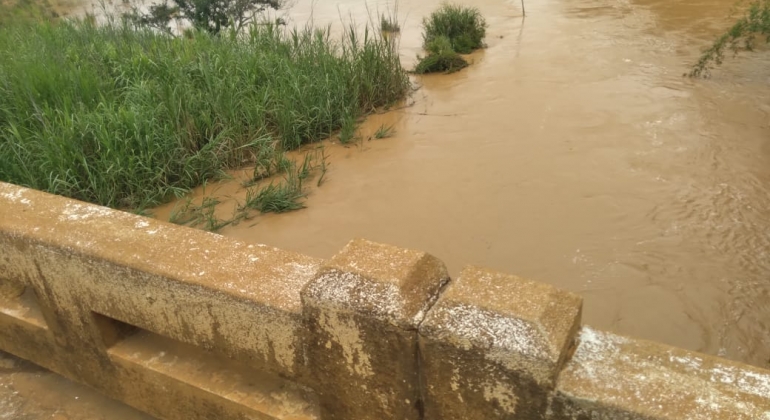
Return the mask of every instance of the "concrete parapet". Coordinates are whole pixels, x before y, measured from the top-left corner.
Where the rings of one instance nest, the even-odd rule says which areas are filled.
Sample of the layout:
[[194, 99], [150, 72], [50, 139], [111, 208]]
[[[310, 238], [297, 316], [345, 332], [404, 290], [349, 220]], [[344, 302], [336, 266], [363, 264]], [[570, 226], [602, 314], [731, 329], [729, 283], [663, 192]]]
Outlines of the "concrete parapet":
[[657, 344], [580, 327], [581, 301], [578, 296], [547, 285], [476, 267], [467, 268], [451, 283], [443, 263], [429, 254], [355, 239], [329, 261], [215, 235], [19, 187], [0, 183], [0, 348], [89, 386], [161, 419], [358, 420], [484, 419], [529, 420], [770, 420], [770, 371]]
[[[0, 250], [0, 273], [29, 290], [21, 295], [5, 294], [0, 299], [0, 348], [95, 388], [163, 419], [274, 418], [243, 402], [250, 397], [213, 383], [203, 386], [185, 380], [179, 359], [195, 352], [173, 353], [166, 346], [187, 344], [200, 353], [194, 360], [230, 360], [232, 371], [255, 371], [292, 380], [304, 365], [300, 291], [316, 274], [322, 260], [268, 247], [246, 244], [216, 235], [159, 222], [155, 220], [0, 183]], [[147, 356], [145, 363], [125, 357], [127, 342], [137, 346], [136, 335], [157, 338], [140, 341], [150, 347], [133, 352]], [[177, 368], [150, 369], [152, 360], [163, 360]], [[215, 376], [217, 371], [203, 365], [199, 368]], [[286, 402], [300, 406], [305, 402]], [[298, 398], [307, 392], [293, 393]]]
[[448, 287], [428, 314], [420, 329], [420, 357], [425, 396], [426, 418], [445, 419], [453, 418], [482, 419], [541, 419], [546, 410], [548, 397], [560, 368], [566, 358], [573, 336], [579, 325], [582, 301], [578, 296], [544, 285], [512, 276], [475, 267], [468, 267]]
[[552, 407], [551, 420], [770, 420], [770, 372], [731, 361], [642, 340], [628, 338], [584, 327], [579, 334], [579, 344], [573, 357], [560, 375]]
[[322, 268], [319, 274], [303, 291], [304, 312], [308, 334], [307, 349], [309, 367], [321, 401], [323, 418], [352, 420], [381, 419], [419, 419], [422, 415], [418, 377], [417, 344], [417, 329], [430, 306], [437, 297], [441, 288], [449, 279], [444, 264], [428, 254], [360, 240], [351, 242]]

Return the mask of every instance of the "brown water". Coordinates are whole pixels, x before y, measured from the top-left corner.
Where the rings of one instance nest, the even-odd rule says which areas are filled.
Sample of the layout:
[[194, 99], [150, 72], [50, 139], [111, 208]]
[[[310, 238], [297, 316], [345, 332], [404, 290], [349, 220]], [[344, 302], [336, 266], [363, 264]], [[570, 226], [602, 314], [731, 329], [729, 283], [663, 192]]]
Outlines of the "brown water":
[[[770, 61], [767, 55], [756, 54], [730, 61], [709, 80], [691, 80], [681, 77], [699, 53], [730, 21], [725, 18], [733, 0], [544, 0], [527, 2], [527, 18], [522, 20], [519, 0], [477, 0], [473, 2], [489, 20], [488, 49], [473, 55], [473, 66], [459, 73], [414, 79], [420, 87], [407, 108], [370, 118], [360, 131], [366, 136], [384, 121], [396, 124], [396, 138], [367, 141], [356, 147], [326, 146], [331, 166], [324, 185], [313, 191], [304, 210], [288, 214], [264, 216], [223, 230], [223, 235], [329, 258], [354, 236], [426, 251], [443, 259], [455, 276], [465, 264], [477, 264], [535, 279], [580, 293], [585, 299], [585, 322], [597, 327], [768, 367], [770, 355], [770, 132], [768, 128]], [[339, 23], [341, 17], [365, 21], [370, 14], [390, 9], [389, 2], [315, 2], [299, 0], [288, 13], [294, 22]], [[421, 47], [419, 20], [437, 7], [441, 0], [399, 3], [404, 63], [410, 67]], [[206, 193], [239, 196], [237, 183], [209, 186]]]

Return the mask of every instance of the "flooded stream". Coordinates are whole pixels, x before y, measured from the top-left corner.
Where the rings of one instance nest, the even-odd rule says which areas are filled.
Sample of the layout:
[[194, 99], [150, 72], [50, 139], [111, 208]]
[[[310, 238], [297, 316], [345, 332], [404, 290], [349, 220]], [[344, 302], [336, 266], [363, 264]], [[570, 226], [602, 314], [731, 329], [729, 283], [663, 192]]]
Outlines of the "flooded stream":
[[[584, 321], [592, 326], [768, 367], [770, 356], [770, 133], [767, 123], [770, 110], [770, 55], [754, 54], [730, 60], [705, 81], [681, 77], [715, 36], [730, 25], [728, 14], [734, 0], [526, 0], [527, 18], [522, 20], [520, 0], [474, 0], [488, 20], [488, 48], [472, 56], [472, 65], [461, 73], [414, 78], [418, 88], [405, 108], [369, 118], [360, 129], [365, 141], [355, 146], [326, 145], [330, 165], [325, 184], [312, 190], [304, 210], [278, 215], [268, 215], [221, 230], [227, 236], [328, 258], [355, 237], [428, 251], [444, 260], [454, 276], [466, 264], [476, 264], [534, 279], [579, 293], [585, 298]], [[298, 0], [287, 13], [293, 23], [337, 24], [351, 16], [360, 23], [393, 6], [388, 2]], [[420, 20], [439, 6], [441, 0], [403, 1], [399, 2], [400, 46], [405, 66], [412, 66], [421, 50]], [[395, 124], [396, 137], [382, 140], [365, 140], [383, 122]], [[238, 184], [209, 185], [206, 192], [238, 199]], [[170, 206], [158, 210], [158, 217], [167, 217]]]

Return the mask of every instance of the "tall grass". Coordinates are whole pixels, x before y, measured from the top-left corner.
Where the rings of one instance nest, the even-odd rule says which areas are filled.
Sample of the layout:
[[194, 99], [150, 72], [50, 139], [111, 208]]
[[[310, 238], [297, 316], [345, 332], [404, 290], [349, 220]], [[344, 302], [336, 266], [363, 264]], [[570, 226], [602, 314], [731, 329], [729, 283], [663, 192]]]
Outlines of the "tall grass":
[[267, 176], [281, 167], [281, 151], [328, 137], [353, 116], [360, 116], [405, 97], [410, 84], [393, 44], [376, 31], [348, 29], [341, 40], [331, 39], [329, 29], [284, 29], [271, 25], [255, 25], [244, 36], [227, 35], [213, 36], [203, 32], [190, 32], [187, 37], [176, 37], [115, 22], [100, 26], [85, 22], [11, 22], [0, 26], [0, 180], [113, 207], [140, 209], [161, 203], [223, 173], [225, 169], [256, 163], [255, 177]]
[[384, 14], [380, 14], [380, 30], [383, 32], [397, 33], [401, 30], [400, 26], [398, 22], [394, 16], [387, 16]]
[[448, 38], [454, 51], [466, 55], [476, 49], [483, 47], [483, 40], [486, 34], [487, 23], [477, 8], [451, 4], [443, 4], [439, 9], [423, 20], [423, 38], [425, 49], [437, 38], [442, 36]]

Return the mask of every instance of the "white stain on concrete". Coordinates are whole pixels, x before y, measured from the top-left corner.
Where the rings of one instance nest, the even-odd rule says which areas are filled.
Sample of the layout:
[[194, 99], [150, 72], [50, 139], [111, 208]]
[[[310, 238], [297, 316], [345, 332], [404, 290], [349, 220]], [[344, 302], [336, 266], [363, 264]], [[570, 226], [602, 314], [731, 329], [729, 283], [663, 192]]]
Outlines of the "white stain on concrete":
[[327, 332], [334, 342], [342, 348], [343, 353], [347, 366], [351, 373], [363, 377], [369, 377], [374, 374], [369, 355], [364, 348], [359, 328], [352, 319], [341, 319], [338, 314], [330, 311], [321, 311], [319, 317], [319, 321], [322, 328]]
[[675, 408], [682, 418], [714, 419], [718, 418], [767, 420], [770, 413], [770, 372], [756, 368], [664, 346], [635, 340], [584, 327], [579, 334], [579, 346], [562, 378], [570, 385], [560, 386], [567, 394], [574, 393], [579, 400], [601, 401], [605, 404], [662, 415]]

